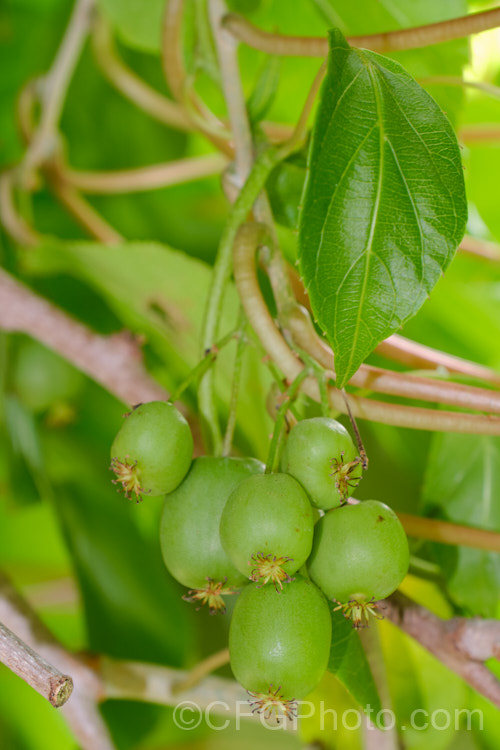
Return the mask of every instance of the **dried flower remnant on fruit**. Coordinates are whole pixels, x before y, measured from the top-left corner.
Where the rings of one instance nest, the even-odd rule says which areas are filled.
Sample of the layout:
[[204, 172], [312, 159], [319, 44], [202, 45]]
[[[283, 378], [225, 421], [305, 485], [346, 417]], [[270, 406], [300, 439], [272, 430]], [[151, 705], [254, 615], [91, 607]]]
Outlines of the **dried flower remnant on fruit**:
[[207, 586], [203, 588], [190, 590], [187, 594], [182, 597], [185, 601], [194, 602], [199, 602], [200, 606], [195, 609], [199, 610], [203, 605], [208, 604], [210, 614], [213, 615], [218, 613], [223, 614], [227, 610], [222, 596], [236, 594], [236, 589], [226, 586], [227, 578], [223, 581], [215, 582], [211, 578], [207, 578]]
[[290, 720], [297, 716], [297, 701], [284, 699], [280, 692], [282, 687], [280, 685], [274, 692], [272, 684], [267, 694], [255, 692], [247, 691], [251, 699], [250, 704], [252, 712], [260, 714], [267, 720], [275, 718], [279, 724], [280, 716]]
[[357, 457], [352, 461], [344, 463], [344, 451], [342, 451], [340, 459], [332, 458], [330, 463], [332, 470], [329, 476], [333, 478], [335, 482], [335, 486], [341, 498], [342, 503], [346, 502], [350, 494], [359, 484], [361, 477], [352, 477], [351, 475], [355, 468], [361, 464], [361, 458]]
[[369, 627], [371, 616], [378, 620], [384, 619], [383, 615], [379, 612], [378, 605], [374, 598], [367, 601], [360, 599], [353, 598], [344, 604], [335, 599], [333, 601], [338, 605], [333, 610], [334, 612], [339, 611], [343, 612], [345, 618], [351, 620], [354, 628], [358, 630], [364, 627]]
[[112, 480], [113, 484], [121, 484], [126, 498], [131, 499], [132, 492], [135, 495], [137, 504], [142, 501], [141, 494], [149, 494], [140, 486], [139, 475], [139, 471], [137, 467], [137, 461], [130, 462], [130, 457], [126, 455], [125, 461], [121, 461], [116, 457], [112, 457], [110, 469], [115, 473], [116, 479]]
[[265, 555], [261, 552], [252, 556], [248, 564], [254, 566], [249, 577], [254, 582], [264, 585], [271, 581], [277, 591], [282, 590], [284, 581], [290, 582], [294, 579], [285, 571], [283, 566], [289, 562], [293, 562], [292, 558], [284, 556], [278, 557], [274, 555], [270, 554]]

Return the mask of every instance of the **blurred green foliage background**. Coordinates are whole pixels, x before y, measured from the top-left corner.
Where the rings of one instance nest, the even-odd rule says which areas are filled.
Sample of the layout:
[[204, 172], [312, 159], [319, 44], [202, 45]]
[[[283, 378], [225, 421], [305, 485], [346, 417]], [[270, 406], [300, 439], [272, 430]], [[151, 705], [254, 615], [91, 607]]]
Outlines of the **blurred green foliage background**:
[[[186, 668], [226, 645], [228, 618], [212, 618], [181, 600], [182, 591], [164, 569], [159, 550], [158, 523], [161, 504], [155, 500], [135, 506], [117, 495], [108, 471], [109, 448], [126, 407], [97, 385], [25, 337], [0, 334], [0, 563], [67, 648]], [[90, 241], [43, 184], [33, 196], [24, 198], [21, 209], [46, 237], [37, 250], [19, 249], [2, 233], [1, 263], [33, 288], [99, 332], [108, 334], [126, 328], [144, 337], [148, 368], [170, 390], [181, 381], [200, 358], [198, 338], [217, 243], [228, 208], [216, 177], [139, 194], [89, 197], [90, 202], [128, 241], [113, 249]], [[438, 436], [362, 422], [361, 427], [371, 464], [358, 496], [378, 498], [398, 510], [431, 515], [500, 531], [500, 439], [449, 435]], [[71, 84], [61, 123], [67, 160], [74, 168], [98, 170], [137, 167], [210, 151], [202, 137], [169, 129], [126, 101], [103, 77], [87, 44]], [[425, 306], [403, 333], [412, 339], [500, 369], [500, 265], [459, 254]], [[401, 726], [415, 709], [479, 707], [484, 711], [484, 728], [410, 731], [403, 734], [406, 749], [499, 748], [500, 715], [411, 640], [384, 622], [381, 629], [395, 710]], [[286, 33], [323, 35], [333, 24], [352, 34], [430, 23], [482, 7], [464, 0], [357, 0], [234, 0], [229, 4], [261, 27]], [[18, 161], [24, 152], [15, 117], [16, 99], [23, 84], [49, 68], [71, 11], [70, 0], [4, 0], [0, 8], [0, 164], [4, 169]], [[442, 580], [432, 583], [409, 576], [404, 590], [442, 616], [457, 614], [497, 616], [500, 593], [500, 560], [495, 554], [414, 542], [413, 554], [440, 566]], [[111, 700], [101, 707], [118, 748], [263, 748], [299, 748], [301, 739], [243, 723], [241, 731], [215, 732], [203, 725], [190, 733], [174, 727], [171, 709]], [[0, 666], [0, 748], [8, 750], [65, 750], [76, 747], [61, 716], [8, 670]], [[135, 72], [167, 96], [159, 59], [162, 0], [99, 0], [99, 9], [111, 24], [120, 55]], [[417, 77], [466, 74], [500, 84], [499, 32], [478, 36], [472, 49], [465, 40], [399, 54], [398, 58]], [[500, 172], [500, 143], [464, 144], [463, 154], [470, 206], [470, 231], [480, 237], [500, 241], [497, 176]], [[235, 445], [237, 451], [265, 459], [272, 423], [264, 407], [271, 380], [256, 346], [247, 347]], [[319, 61], [283, 58], [279, 65], [279, 83], [266, 119], [294, 123]], [[460, 87], [428, 85], [458, 130], [469, 123], [499, 123], [500, 102], [480, 92]], [[359, 748], [359, 732], [320, 730], [313, 719], [304, 723], [303, 739], [328, 748]], [[197, 90], [217, 112], [224, 114], [209, 51], [202, 58]], [[358, 705], [338, 679], [328, 674], [314, 697], [337, 709]], [[242, 46], [240, 60], [245, 93], [252, 95], [266, 56]], [[217, 388], [222, 418], [226, 412], [234, 352], [233, 343], [217, 361]], [[229, 286], [224, 314], [224, 332], [235, 326], [238, 310], [235, 290]], [[283, 196], [276, 187], [273, 201], [283, 200], [287, 215], [294, 217], [296, 191], [285, 179]], [[279, 233], [289, 258], [295, 258], [294, 228], [282, 226]], [[192, 51], [193, 2], [186, 24], [186, 47]], [[195, 409], [194, 390], [185, 393], [187, 406]], [[303, 413], [313, 413], [315, 406], [303, 401]]]

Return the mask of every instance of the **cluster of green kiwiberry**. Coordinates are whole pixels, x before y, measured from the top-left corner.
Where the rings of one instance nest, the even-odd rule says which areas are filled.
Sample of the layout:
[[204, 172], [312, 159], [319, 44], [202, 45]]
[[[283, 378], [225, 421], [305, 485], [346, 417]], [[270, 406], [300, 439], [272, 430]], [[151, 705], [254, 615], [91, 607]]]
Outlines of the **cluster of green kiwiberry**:
[[229, 638], [231, 667], [236, 678], [251, 694], [258, 710], [289, 714], [294, 700], [304, 698], [317, 684], [326, 670], [331, 646], [331, 617], [325, 596], [358, 627], [367, 624], [370, 614], [377, 615], [377, 601], [394, 592], [408, 570], [409, 552], [405, 533], [394, 511], [378, 501], [347, 502], [351, 491], [361, 479], [362, 467], [353, 442], [343, 426], [331, 418], [317, 418], [301, 420], [290, 430], [281, 460], [281, 473], [266, 473], [263, 464], [254, 458], [199, 457], [192, 461], [193, 442], [188, 423], [173, 405], [161, 401], [138, 406], [128, 415], [112, 446], [112, 468], [128, 496], [167, 495], [162, 514], [160, 536], [163, 559], [172, 576], [189, 589], [186, 599], [208, 605], [211, 612], [224, 611], [224, 596], [241, 591], [232, 615]]

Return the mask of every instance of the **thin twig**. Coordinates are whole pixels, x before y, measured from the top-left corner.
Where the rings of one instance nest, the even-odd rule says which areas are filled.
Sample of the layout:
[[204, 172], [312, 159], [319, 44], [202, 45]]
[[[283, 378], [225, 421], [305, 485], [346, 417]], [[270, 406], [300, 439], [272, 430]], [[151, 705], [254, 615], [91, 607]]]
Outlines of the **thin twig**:
[[[291, 383], [303, 368], [303, 364], [290, 348], [272, 318], [262, 297], [257, 278], [255, 264], [255, 252], [261, 242], [265, 242], [268, 235], [267, 229], [261, 225], [248, 223], [240, 227], [233, 246], [234, 274], [239, 296], [250, 324], [260, 340], [263, 347]], [[350, 400], [351, 410], [355, 417], [392, 425], [424, 430], [468, 433], [473, 434], [500, 434], [500, 417], [485, 415], [468, 414], [428, 409], [381, 402], [351, 395]], [[330, 405], [339, 412], [345, 413], [346, 409], [343, 397], [337, 389], [329, 387], [328, 394]], [[307, 378], [302, 385], [302, 390], [315, 400], [321, 400], [317, 381], [313, 378]]]
[[187, 131], [193, 130], [192, 124], [181, 106], [176, 102], [171, 101], [150, 86], [126, 65], [119, 56], [114, 45], [109, 25], [101, 18], [97, 19], [94, 25], [92, 37], [94, 56], [102, 72], [114, 87], [134, 104], [146, 112], [155, 119], [170, 127], [180, 130]]
[[[349, 381], [349, 385], [368, 391], [454, 406], [466, 409], [500, 414], [500, 393], [488, 389], [440, 380], [434, 377], [429, 378], [389, 370], [368, 365], [362, 365]], [[291, 309], [285, 317], [286, 323], [294, 343], [312, 357], [334, 377], [334, 357], [332, 349], [316, 332], [308, 312], [300, 305]]]
[[466, 143], [481, 143], [496, 142], [500, 140], [500, 125], [493, 123], [479, 123], [481, 124], [462, 125], [459, 131], [459, 139]]
[[110, 171], [93, 172], [73, 169], [69, 167], [59, 167], [59, 174], [62, 180], [85, 193], [90, 194], [116, 194], [142, 192], [184, 183], [219, 174], [228, 165], [228, 158], [221, 154], [210, 154], [205, 156], [187, 158], [139, 168]]
[[64, 673], [71, 674], [74, 680], [74, 688], [70, 701], [60, 709], [65, 717], [79, 746], [84, 750], [115, 750], [106, 725], [98, 710], [97, 702], [103, 699], [103, 691], [100, 678], [89, 668], [60, 645], [26, 602], [14, 589], [6, 577], [0, 572], [0, 621], [47, 661], [54, 665]]
[[117, 334], [110, 336], [100, 336], [24, 286], [4, 270], [0, 270], [0, 328], [9, 331], [23, 332], [37, 339], [63, 356], [126, 404], [131, 405], [142, 402], [166, 399], [167, 395], [161, 386], [149, 376], [143, 366], [139, 345], [127, 334]]
[[375, 351], [382, 356], [405, 365], [412, 369], [419, 370], [443, 368], [449, 372], [467, 376], [488, 382], [495, 386], [500, 388], [500, 374], [491, 369], [432, 348], [405, 338], [397, 334], [393, 334], [378, 345]]
[[235, 712], [238, 702], [245, 703], [248, 699], [248, 694], [233, 680], [213, 676], [205, 677], [201, 683], [183, 692], [181, 697], [173, 687], [188, 679], [189, 672], [156, 665], [133, 662], [123, 662], [104, 657], [100, 660], [99, 673], [103, 681], [107, 699], [138, 700], [162, 705], [173, 706], [190, 701], [192, 706], [202, 711], [212, 705], [214, 713], [230, 716]]
[[500, 552], [500, 533], [493, 531], [452, 523], [438, 519], [428, 518], [402, 513], [397, 514], [406, 532], [410, 536], [455, 546], [455, 545]]
[[41, 116], [33, 138], [24, 156], [20, 167], [21, 179], [30, 181], [32, 172], [49, 157], [57, 146], [58, 125], [67, 91], [70, 81], [79, 58], [90, 27], [91, 12], [94, 4], [94, 0], [77, 0], [58, 51], [50, 70], [43, 78], [43, 87], [41, 97]]
[[51, 169], [47, 169], [46, 174], [52, 191], [61, 203], [76, 220], [81, 227], [93, 237], [99, 241], [106, 244], [114, 245], [122, 243], [124, 239], [90, 204], [73, 186], [64, 182], [59, 173]]
[[[376, 346], [375, 351], [383, 356], [406, 365], [413, 370], [434, 370], [441, 368], [451, 373], [463, 375], [489, 383], [497, 388], [500, 388], [500, 373], [492, 369], [407, 339], [398, 334], [393, 334]], [[333, 370], [333, 356], [330, 349], [325, 342], [317, 343], [318, 337], [309, 316], [301, 316], [306, 318], [302, 321], [289, 320], [288, 324], [296, 324], [298, 336], [310, 336], [310, 347], [314, 346], [315, 354], [327, 369]], [[303, 307], [310, 311], [310, 300], [296, 271], [290, 265], [287, 270], [295, 298]], [[465, 252], [480, 254], [479, 242], [484, 253], [494, 253], [500, 247], [493, 243], [487, 243], [470, 238], [466, 238]], [[368, 368], [362, 366], [361, 372], [367, 372], [369, 381], [375, 380], [378, 386], [383, 384], [383, 380], [378, 378], [377, 368]], [[358, 381], [359, 387], [365, 387], [358, 371], [355, 377]], [[392, 371], [384, 370], [385, 375], [397, 376]], [[428, 392], [423, 394], [423, 399], [431, 400]], [[367, 388], [375, 390], [373, 381]], [[288, 316], [297, 309], [287, 312]], [[406, 397], [409, 393], [400, 393]], [[396, 383], [391, 383], [391, 389]]]
[[236, 41], [220, 24], [227, 10], [224, 0], [211, 0], [209, 7], [209, 14], [214, 36], [219, 63], [223, 91], [234, 141], [235, 159], [235, 168], [240, 187], [243, 185], [250, 171], [253, 160], [253, 151], [252, 136], [247, 115], [238, 62]]
[[[500, 246], [496, 243], [478, 239], [470, 236], [465, 236], [460, 245], [459, 250], [464, 253], [496, 262], [500, 262]], [[500, 138], [500, 129], [498, 132]]]
[[455, 618], [445, 621], [400, 593], [395, 593], [390, 598], [378, 603], [379, 610], [385, 617], [412, 637], [450, 669], [460, 676], [479, 693], [487, 698], [496, 706], [500, 708], [500, 682], [496, 677], [483, 663], [487, 658], [499, 658], [500, 630], [500, 621], [492, 620], [468, 620], [464, 618]]
[[[385, 52], [423, 47], [467, 36], [500, 26], [500, 7], [436, 23], [382, 33], [347, 37], [347, 41], [351, 46], [364, 48], [381, 53]], [[230, 13], [224, 20], [225, 27], [238, 39], [246, 44], [269, 54], [278, 55], [308, 57], [326, 57], [328, 53], [328, 40], [324, 37], [313, 37], [291, 36], [267, 32], [255, 26], [238, 14]]]
[[196, 686], [208, 675], [229, 663], [229, 648], [224, 648], [208, 657], [199, 663], [181, 680], [174, 684], [172, 691], [175, 695], [182, 693]]
[[70, 676], [64, 674], [50, 664], [0, 622], [0, 661], [25, 681], [56, 708], [61, 707], [69, 698], [73, 689], [73, 682]]

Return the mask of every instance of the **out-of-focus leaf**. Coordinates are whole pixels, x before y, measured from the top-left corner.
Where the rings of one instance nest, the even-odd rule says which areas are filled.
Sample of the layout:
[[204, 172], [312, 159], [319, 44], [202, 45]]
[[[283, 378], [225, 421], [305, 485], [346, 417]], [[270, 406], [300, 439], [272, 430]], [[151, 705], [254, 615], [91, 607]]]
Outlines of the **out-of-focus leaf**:
[[[500, 531], [500, 507], [498, 500], [500, 493], [500, 437], [452, 434], [436, 434], [433, 438], [423, 493], [423, 511], [457, 523], [493, 530]], [[495, 616], [500, 598], [500, 557], [497, 553], [465, 547], [452, 548], [442, 545], [435, 545], [436, 559], [441, 565], [448, 582], [449, 593], [457, 604], [472, 613], [488, 616]]]
[[328, 670], [338, 678], [362, 709], [369, 707], [373, 710], [375, 715], [381, 710], [380, 698], [364, 651], [358, 633], [352, 628], [352, 623], [345, 618], [341, 612], [332, 612], [332, 643]]
[[271, 106], [275, 97], [278, 88], [280, 77], [281, 62], [279, 57], [270, 56], [266, 61], [258, 76], [255, 86], [248, 100], [247, 105], [248, 115], [250, 120], [254, 125], [260, 121], [265, 117]]
[[294, 230], [298, 227], [300, 203], [306, 177], [306, 156], [299, 153], [280, 163], [272, 172], [268, 179], [266, 186], [275, 220], [279, 223]]
[[44, 463], [36, 422], [34, 416], [16, 396], [8, 395], [5, 400], [6, 429], [10, 440], [9, 455], [10, 484], [15, 490], [15, 497], [18, 502], [34, 502], [38, 500], [39, 496], [50, 495], [51, 489]]
[[[456, 745], [455, 712], [469, 707], [468, 691], [464, 682], [425, 650], [415, 641], [388, 622], [381, 621], [380, 631], [387, 671], [387, 677], [397, 723], [406, 748], [410, 750], [445, 750]], [[435, 723], [430, 719], [436, 710]], [[445, 716], [451, 719], [447, 727]]]
[[[166, 386], [172, 389], [200, 359], [199, 339], [211, 277], [211, 269], [203, 262], [157, 243], [129, 243], [114, 247], [107, 247], [97, 243], [74, 242], [62, 243], [52, 241], [39, 247], [36, 253], [24, 254], [22, 258], [27, 270], [34, 273], [47, 274], [62, 273], [73, 274], [87, 283], [99, 293], [126, 327], [147, 338], [148, 342], [163, 361], [165, 368], [161, 371]], [[255, 403], [263, 403], [271, 379], [261, 362], [259, 352], [249, 345], [246, 353], [238, 411], [240, 434], [244, 434], [247, 451], [264, 458], [271, 421], [263, 409], [257, 418]], [[232, 374], [234, 350], [233, 346], [221, 351], [217, 361], [217, 389], [222, 408], [227, 403]], [[233, 284], [227, 283], [221, 336], [237, 324], [239, 304]]]
[[162, 18], [165, 4], [164, 0], [123, 0], [99, 0], [99, 6], [105, 14], [112, 22], [125, 43], [137, 49], [153, 53], [159, 52], [161, 47], [161, 38]]
[[342, 387], [376, 345], [416, 313], [453, 256], [466, 228], [467, 209], [461, 160], [455, 133], [437, 104], [399, 64], [374, 53], [351, 49], [337, 30], [330, 35], [329, 65], [313, 134], [299, 230], [301, 270], [316, 318], [332, 343], [338, 387]]

